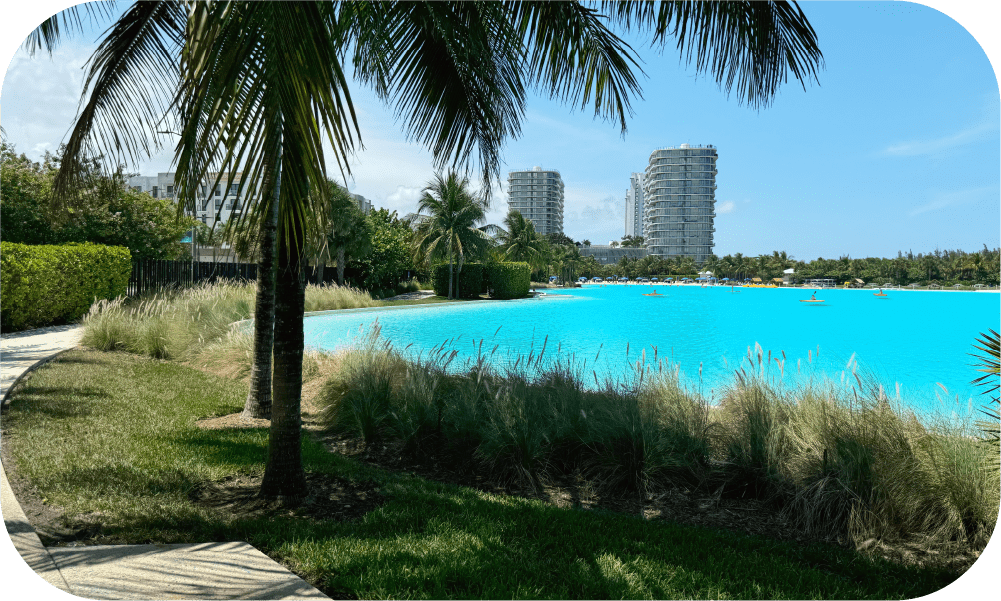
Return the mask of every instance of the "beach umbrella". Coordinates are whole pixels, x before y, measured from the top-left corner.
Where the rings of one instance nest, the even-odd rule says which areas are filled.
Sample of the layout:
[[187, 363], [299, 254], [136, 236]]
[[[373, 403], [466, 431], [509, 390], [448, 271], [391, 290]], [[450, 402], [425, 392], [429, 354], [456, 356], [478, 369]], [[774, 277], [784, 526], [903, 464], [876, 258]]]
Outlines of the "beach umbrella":
[[659, 281], [659, 279], [657, 277], [655, 277], [651, 279], [653, 280], [651, 281], [657, 282], [655, 281]]
[[730, 281], [730, 279], [728, 278], [724, 278], [720, 281]]

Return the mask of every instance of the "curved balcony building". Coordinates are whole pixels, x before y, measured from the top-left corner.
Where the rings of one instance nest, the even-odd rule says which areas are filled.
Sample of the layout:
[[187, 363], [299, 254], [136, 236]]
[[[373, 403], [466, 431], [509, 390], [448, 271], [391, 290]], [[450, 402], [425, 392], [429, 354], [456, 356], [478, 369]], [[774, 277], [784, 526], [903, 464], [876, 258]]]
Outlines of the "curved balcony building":
[[662, 148], [651, 153], [648, 166], [643, 177], [644, 196], [643, 228], [646, 245], [651, 255], [667, 258], [679, 256], [690, 257], [701, 265], [712, 252], [714, 244], [713, 236], [714, 230], [717, 149], [713, 145], [697, 146], [683, 144], [677, 147]]

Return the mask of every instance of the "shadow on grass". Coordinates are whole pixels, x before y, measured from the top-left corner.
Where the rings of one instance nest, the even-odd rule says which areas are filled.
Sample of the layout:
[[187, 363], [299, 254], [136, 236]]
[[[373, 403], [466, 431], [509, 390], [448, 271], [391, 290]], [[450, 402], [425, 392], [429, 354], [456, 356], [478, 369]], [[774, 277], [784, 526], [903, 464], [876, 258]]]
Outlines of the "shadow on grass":
[[265, 462], [269, 428], [243, 428], [245, 429], [192, 430], [172, 438], [172, 442], [180, 446], [189, 448], [199, 461], [211, 465], [225, 465], [232, 466], [239, 470], [260, 468]]
[[111, 399], [109, 395], [99, 387], [93, 386], [82, 387], [58, 386], [45, 386], [33, 385], [29, 379], [18, 387], [7, 410], [14, 409], [13, 413], [31, 413], [55, 419], [86, 417], [94, 413], [93, 405]]

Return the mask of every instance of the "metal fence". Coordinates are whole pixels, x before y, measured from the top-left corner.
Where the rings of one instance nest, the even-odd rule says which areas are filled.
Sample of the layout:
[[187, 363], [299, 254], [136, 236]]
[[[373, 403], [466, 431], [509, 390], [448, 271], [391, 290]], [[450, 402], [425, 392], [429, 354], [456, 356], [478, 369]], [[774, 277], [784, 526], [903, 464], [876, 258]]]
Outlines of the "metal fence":
[[[213, 283], [221, 279], [257, 281], [257, 263], [197, 262], [183, 260], [133, 259], [132, 270], [128, 286], [128, 296], [136, 296], [172, 288], [184, 288], [203, 282]], [[307, 283], [319, 283], [315, 267], [306, 266], [304, 276]], [[336, 282], [336, 268], [328, 265], [323, 274], [323, 283]]]
[[257, 280], [257, 264], [180, 261], [149, 259], [133, 259], [131, 274], [128, 287], [128, 296], [135, 296], [170, 288], [184, 288], [203, 282], [214, 282], [221, 278], [251, 280]]

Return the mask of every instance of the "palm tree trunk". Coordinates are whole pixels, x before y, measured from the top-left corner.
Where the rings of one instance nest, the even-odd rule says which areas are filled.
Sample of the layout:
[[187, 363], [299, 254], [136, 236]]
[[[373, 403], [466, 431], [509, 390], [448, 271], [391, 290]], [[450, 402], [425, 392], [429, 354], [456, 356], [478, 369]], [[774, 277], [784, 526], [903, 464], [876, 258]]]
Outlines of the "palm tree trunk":
[[295, 505], [308, 493], [301, 457], [301, 415], [302, 365], [304, 342], [303, 326], [304, 304], [303, 265], [304, 261], [302, 224], [297, 224], [279, 238], [276, 286], [273, 386], [273, 401], [266, 468], [259, 495], [265, 498], [276, 498]]
[[448, 299], [450, 300], [452, 299], [453, 283], [453, 268], [452, 257], [449, 253], [449, 286]]
[[326, 261], [322, 259], [318, 259], [316, 268], [315, 273], [316, 281], [316, 285], [319, 286], [323, 285], [324, 274]]
[[257, 292], [254, 317], [255, 321], [254, 348], [250, 387], [241, 418], [246, 419], [253, 418], [270, 419], [272, 403], [272, 355], [274, 336], [275, 308], [275, 277], [274, 262], [279, 192], [276, 188], [274, 203], [270, 214], [262, 229], [259, 253]]
[[345, 251], [343, 247], [339, 247], [337, 250], [337, 257], [336, 261], [337, 267], [337, 278], [339, 286], [343, 286], [343, 280], [345, 265]]

